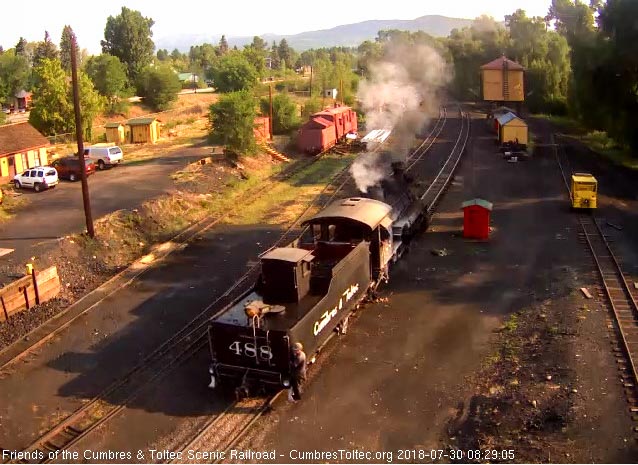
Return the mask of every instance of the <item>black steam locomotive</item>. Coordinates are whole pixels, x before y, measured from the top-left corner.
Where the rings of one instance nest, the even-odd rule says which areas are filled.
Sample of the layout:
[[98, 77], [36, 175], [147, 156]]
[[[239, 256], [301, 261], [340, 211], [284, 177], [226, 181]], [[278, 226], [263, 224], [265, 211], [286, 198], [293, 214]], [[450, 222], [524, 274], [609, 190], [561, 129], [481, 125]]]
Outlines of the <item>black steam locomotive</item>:
[[209, 335], [212, 363], [210, 367], [211, 381], [210, 387], [231, 386], [246, 394], [254, 388], [273, 387], [279, 389], [290, 385], [292, 345], [298, 342], [302, 343], [310, 363], [335, 330], [345, 332], [349, 316], [361, 300], [383, 280], [387, 280], [389, 264], [402, 254], [409, 239], [423, 222], [424, 208], [409, 192], [402, 172], [396, 165], [393, 180], [386, 187], [386, 202], [364, 197], [347, 198], [335, 202], [305, 222], [306, 233], [286, 247], [273, 248], [261, 255], [261, 274], [254, 287], [210, 321]]

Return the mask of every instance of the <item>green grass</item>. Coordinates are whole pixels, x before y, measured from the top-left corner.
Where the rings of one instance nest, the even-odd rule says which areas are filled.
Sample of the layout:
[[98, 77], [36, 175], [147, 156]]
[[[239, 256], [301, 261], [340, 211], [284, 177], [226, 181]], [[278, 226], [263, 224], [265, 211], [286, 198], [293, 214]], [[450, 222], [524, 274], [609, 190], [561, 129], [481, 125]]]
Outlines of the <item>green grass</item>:
[[594, 151], [609, 159], [612, 163], [626, 167], [634, 170], [638, 169], [638, 158], [633, 155], [630, 149], [619, 144], [604, 131], [589, 131], [582, 126], [579, 122], [570, 117], [539, 114], [533, 116], [544, 119], [554, 124], [570, 134], [564, 135], [578, 140]]
[[508, 320], [503, 326], [504, 331], [510, 332], [510, 333], [516, 330], [518, 326], [518, 315], [516, 314], [512, 314]]
[[269, 190], [268, 195], [255, 199], [227, 219], [226, 223], [236, 225], [259, 224], [280, 224], [293, 221], [298, 215], [302, 213], [306, 206], [315, 196], [319, 194], [329, 181], [351, 161], [352, 156], [326, 156], [285, 181], [276, 182]]

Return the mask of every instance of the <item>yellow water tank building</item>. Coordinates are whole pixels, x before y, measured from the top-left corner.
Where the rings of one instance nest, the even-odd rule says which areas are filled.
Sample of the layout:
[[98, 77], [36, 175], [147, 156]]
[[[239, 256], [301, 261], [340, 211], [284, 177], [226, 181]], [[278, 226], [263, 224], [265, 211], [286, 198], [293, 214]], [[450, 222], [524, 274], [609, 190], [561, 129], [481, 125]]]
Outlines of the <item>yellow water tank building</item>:
[[519, 64], [503, 56], [481, 66], [481, 75], [483, 98], [485, 101], [498, 102], [520, 102], [524, 101], [524, 68]]

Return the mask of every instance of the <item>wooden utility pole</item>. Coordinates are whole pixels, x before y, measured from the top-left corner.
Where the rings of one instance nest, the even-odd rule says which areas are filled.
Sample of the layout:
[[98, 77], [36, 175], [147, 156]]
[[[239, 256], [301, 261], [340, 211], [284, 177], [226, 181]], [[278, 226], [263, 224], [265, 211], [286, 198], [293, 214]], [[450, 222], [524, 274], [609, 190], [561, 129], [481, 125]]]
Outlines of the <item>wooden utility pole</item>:
[[314, 67], [310, 66], [310, 86], [309, 97], [312, 98], [312, 90], [313, 72], [313, 68]]
[[344, 99], [343, 92], [343, 81], [344, 80], [340, 79], [340, 91], [339, 89], [340, 95], [340, 99], [339, 99], [342, 105], [344, 104], [344, 102], [343, 97]]
[[81, 171], [81, 178], [83, 202], [86, 222], [87, 232], [92, 239], [95, 235], [92, 216], [86, 170], [86, 166], [84, 152], [83, 131], [79, 98], [79, 88], [77, 72], [77, 41], [74, 32], [71, 38], [71, 60], [73, 99], [75, 118], [77, 143], [78, 149], [78, 155]]
[[270, 84], [269, 89], [269, 125], [270, 139], [273, 140], [273, 91], [272, 84]]

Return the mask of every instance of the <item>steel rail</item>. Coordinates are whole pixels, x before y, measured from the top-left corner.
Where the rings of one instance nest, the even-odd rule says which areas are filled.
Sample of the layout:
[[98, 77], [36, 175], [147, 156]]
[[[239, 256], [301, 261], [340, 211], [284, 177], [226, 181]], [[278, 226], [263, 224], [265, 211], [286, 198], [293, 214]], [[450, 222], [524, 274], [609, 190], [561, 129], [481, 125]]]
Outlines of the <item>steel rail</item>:
[[459, 106], [459, 112], [461, 119], [461, 128], [455, 144], [450, 152], [450, 154], [445, 163], [435, 178], [426, 190], [420, 197], [420, 200], [426, 204], [426, 210], [428, 217], [432, 214], [438, 201], [452, 179], [459, 162], [466, 149], [471, 127], [469, 117]]
[[[180, 362], [186, 360], [204, 346], [206, 334], [204, 330], [208, 323], [209, 319], [222, 312], [233, 299], [247, 291], [250, 284], [256, 276], [260, 266], [255, 265], [244, 274], [235, 284], [197, 315], [173, 336], [148, 355], [119, 380], [111, 385], [23, 450], [23, 452], [33, 452], [39, 449], [46, 458], [40, 463], [48, 463], [48, 452], [54, 452], [74, 445], [98, 427], [108, 421], [124, 409], [130, 402], [136, 398], [145, 387], [162, 378]], [[349, 164], [322, 191], [282, 235], [276, 244], [280, 244], [314, 205], [315, 200], [331, 188], [335, 188], [329, 199], [333, 199], [349, 179]], [[300, 163], [295, 169], [273, 176], [273, 183], [292, 177], [318, 160], [325, 152], [306, 163]], [[438, 121], [426, 139], [414, 153], [421, 149], [426, 141], [431, 138], [429, 148], [440, 133], [445, 123], [439, 124], [446, 113], [443, 107]], [[229, 301], [226, 305], [213, 315], [209, 315], [211, 308], [218, 306], [225, 299]], [[174, 353], [176, 348], [184, 342], [186, 346], [180, 350], [169, 361], [164, 358]], [[133, 377], [142, 377], [141, 373], [149, 373], [150, 379], [133, 380]], [[216, 221], [220, 221], [235, 210], [231, 209], [220, 216]], [[338, 186], [334, 187], [334, 181], [345, 177]], [[139, 383], [131, 389], [129, 385], [132, 381]], [[266, 192], [261, 185], [258, 192]], [[380, 144], [374, 149], [377, 150], [384, 144]], [[122, 394], [117, 391], [127, 389]], [[245, 193], [242, 197], [247, 197], [249, 193]], [[20, 463], [32, 463], [27, 460]], [[436, 130], [436, 135], [431, 139]], [[117, 398], [118, 394], [123, 397]]]
[[[581, 213], [578, 218], [584, 239], [595, 263], [597, 271], [605, 291], [606, 299], [612, 311], [613, 318], [619, 337], [620, 349], [629, 364], [629, 370], [632, 383], [625, 383], [626, 387], [638, 387], [638, 371], [637, 367], [638, 353], [638, 304], [629, 284], [626, 279], [621, 266], [598, 223], [596, 216], [591, 213]], [[555, 137], [552, 133], [552, 142], [557, 163], [568, 194], [568, 198], [571, 199], [571, 187], [567, 179], [566, 168], [560, 158], [560, 153], [564, 151], [562, 147], [558, 148], [554, 141]], [[631, 335], [628, 333], [633, 333], [634, 337], [630, 341]], [[637, 403], [635, 398], [630, 402]]]

